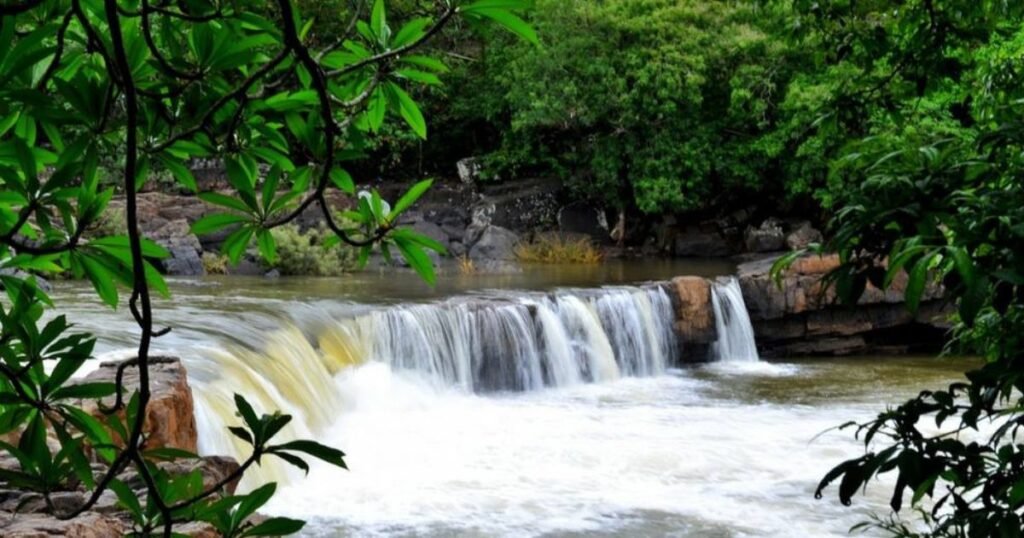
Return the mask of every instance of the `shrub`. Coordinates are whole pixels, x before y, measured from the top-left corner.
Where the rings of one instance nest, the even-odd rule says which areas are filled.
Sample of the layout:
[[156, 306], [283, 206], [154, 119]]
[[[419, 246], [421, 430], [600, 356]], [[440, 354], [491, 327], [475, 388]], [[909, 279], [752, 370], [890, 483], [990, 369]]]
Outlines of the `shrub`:
[[227, 274], [228, 264], [229, 261], [226, 255], [210, 252], [203, 252], [201, 260], [206, 274], [213, 275], [222, 275]]
[[276, 259], [269, 265], [285, 275], [322, 276], [338, 276], [356, 269], [358, 265], [358, 253], [356, 249], [344, 246], [330, 247], [324, 244], [326, 239], [334, 234], [323, 227], [301, 231], [296, 225], [287, 225], [273, 230], [272, 234], [277, 245]]

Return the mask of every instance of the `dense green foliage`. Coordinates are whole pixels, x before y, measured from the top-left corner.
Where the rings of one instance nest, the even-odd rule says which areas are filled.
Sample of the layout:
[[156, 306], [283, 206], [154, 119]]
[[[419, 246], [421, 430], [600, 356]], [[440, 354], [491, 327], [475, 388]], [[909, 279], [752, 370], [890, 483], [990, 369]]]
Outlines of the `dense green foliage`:
[[1024, 536], [1024, 449], [1020, 429], [1024, 424], [1024, 232], [1024, 6], [1016, 3], [963, 0], [914, 0], [894, 10], [885, 2], [797, 3], [807, 45], [825, 53], [826, 72], [848, 73], [848, 80], [830, 92], [822, 122], [851, 140], [831, 166], [829, 197], [825, 201], [836, 209], [828, 248], [839, 252], [845, 264], [830, 277], [846, 300], [856, 300], [868, 282], [884, 288], [902, 270], [910, 274], [905, 297], [913, 310], [929, 282], [941, 282], [958, 309], [955, 347], [984, 355], [987, 365], [967, 374], [967, 381], [922, 394], [856, 428], [869, 452], [836, 467], [822, 482], [818, 494], [836, 480], [840, 499], [847, 503], [868, 482], [882, 474], [896, 474], [891, 506], [898, 513], [908, 499], [923, 512], [927, 530], [922, 533], [895, 516], [875, 523], [900, 536], [973, 537]]
[[[194, 158], [223, 158], [232, 192], [199, 192], [199, 197], [222, 210], [193, 224], [196, 234], [226, 229], [225, 253], [236, 262], [254, 241], [265, 259], [276, 260], [277, 247], [273, 229], [290, 223], [307, 208], [318, 207], [331, 234], [324, 242], [358, 247], [364, 261], [374, 246], [397, 250], [424, 279], [432, 281], [435, 275], [424, 249], [443, 250], [436, 242], [394, 224], [431, 184], [420, 181], [391, 206], [374, 190], [358, 197], [356, 208], [335, 219], [326, 194], [332, 188], [356, 197], [353, 180], [341, 163], [359, 156], [392, 117], [420, 138], [427, 136], [426, 119], [406, 88], [435, 83], [445, 64], [416, 50], [452, 20], [492, 21], [528, 39], [535, 39], [531, 29], [512, 11], [529, 5], [521, 0], [442, 1], [412, 18], [397, 23], [382, 0], [354, 12], [349, 33], [316, 47], [307, 38], [314, 22], [296, 11], [292, 0], [274, 2], [195, 0], [171, 3], [145, 0], [21, 0], [0, 4], [0, 270], [7, 301], [0, 305], [0, 434], [12, 434], [15, 444], [0, 441], [0, 448], [16, 460], [19, 468], [0, 470], [4, 486], [41, 493], [51, 514], [65, 520], [88, 511], [109, 490], [132, 518], [136, 535], [172, 534], [175, 523], [204, 520], [225, 536], [283, 535], [298, 531], [304, 522], [278, 517], [255, 523], [248, 518], [274, 494], [274, 483], [241, 495], [226, 495], [226, 486], [264, 458], [279, 458], [308, 472], [307, 456], [345, 467], [343, 453], [312, 441], [276, 439], [290, 415], [257, 413], [241, 395], [235, 398], [240, 424], [229, 430], [253, 448], [238, 470], [207, 488], [198, 472], [172, 476], [159, 461], [197, 457], [182, 450], [148, 447], [143, 428], [151, 395], [149, 371], [151, 342], [172, 328], [158, 329], [150, 292], [169, 293], [153, 262], [169, 255], [165, 249], [141, 235], [136, 193], [157, 172], [173, 177], [182, 190], [197, 190], [188, 162]], [[96, 337], [76, 332], [63, 315], [43, 323], [50, 300], [31, 273], [62, 273], [90, 280], [103, 303], [119, 306], [119, 285], [131, 289], [128, 310], [140, 329], [137, 357], [122, 364], [115, 382], [73, 384], [72, 377], [91, 356]], [[102, 217], [115, 190], [100, 179], [100, 167], [118, 170], [117, 180], [125, 198], [123, 228]], [[80, 506], [55, 506], [53, 493], [83, 488], [87, 498]], [[139, 390], [127, 391], [121, 373], [128, 368], [139, 370]], [[140, 493], [120, 479], [131, 466], [145, 484]], [[82, 410], [83, 398], [103, 410], [100, 417]], [[86, 453], [93, 454], [102, 471], [95, 475]]]
[[541, 50], [531, 50], [525, 45], [500, 41], [484, 49], [479, 63], [466, 66], [459, 75], [471, 80], [487, 80], [483, 94], [455, 95], [454, 114], [457, 121], [491, 122], [500, 132], [498, 145], [491, 148], [485, 172], [495, 178], [527, 174], [558, 175], [580, 195], [619, 208], [636, 208], [645, 212], [694, 210], [771, 190], [781, 193], [787, 165], [790, 128], [785, 122], [786, 87], [800, 64], [799, 51], [773, 34], [781, 23], [780, 10], [748, 2], [689, 0], [615, 0], [600, 2], [584, 0], [543, 0], [537, 3], [533, 21], [544, 42]]

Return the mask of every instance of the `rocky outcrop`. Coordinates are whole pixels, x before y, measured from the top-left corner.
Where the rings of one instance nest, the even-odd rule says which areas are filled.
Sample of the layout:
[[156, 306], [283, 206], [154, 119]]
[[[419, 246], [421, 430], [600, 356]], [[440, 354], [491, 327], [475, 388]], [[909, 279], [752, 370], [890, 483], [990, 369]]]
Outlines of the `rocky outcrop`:
[[[194, 402], [184, 366], [178, 358], [151, 356], [149, 369], [151, 393], [150, 403], [147, 407], [144, 430], [146, 435], [146, 448], [171, 447], [196, 452], [198, 448], [197, 429], [194, 412]], [[121, 362], [104, 362], [98, 368], [82, 380], [86, 382], [112, 381]], [[138, 389], [139, 383], [139, 375], [137, 366], [128, 366], [124, 371], [124, 386], [127, 392], [126, 397]], [[101, 411], [93, 404], [89, 410], [100, 417]], [[104, 406], [112, 406], [114, 402], [112, 396], [103, 402]]]
[[949, 312], [943, 301], [941, 287], [932, 286], [925, 291], [921, 307], [916, 315], [909, 312], [904, 305], [906, 275], [898, 276], [885, 292], [869, 284], [856, 306], [838, 305], [834, 289], [824, 287], [820, 279], [839, 265], [838, 256], [805, 256], [795, 261], [781, 277], [781, 286], [776, 284], [769, 273], [774, 257], [739, 265], [738, 278], [761, 352], [769, 356], [860, 354], [880, 349], [894, 351], [931, 349], [943, 345], [949, 325], [946, 321]]
[[807, 247], [812, 243], [820, 243], [824, 240], [822, 233], [813, 227], [810, 222], [802, 221], [795, 225], [791, 231], [786, 235], [785, 242], [787, 248], [791, 250], [799, 250]]
[[707, 356], [708, 347], [717, 337], [713, 310], [711, 304], [711, 283], [707, 278], [691, 276], [682, 276], [672, 280], [669, 286], [676, 312], [675, 327], [682, 340], [681, 352], [684, 361], [701, 361]]
[[169, 222], [148, 236], [162, 246], [170, 253], [170, 257], [159, 261], [165, 274], [181, 276], [200, 276], [206, 274], [202, 260], [203, 248], [198, 237], [191, 233], [189, 222], [183, 218]]
[[489, 260], [510, 261], [515, 259], [515, 247], [519, 240], [518, 236], [512, 231], [499, 226], [490, 225], [483, 228], [480, 232], [479, 238], [474, 241], [469, 251], [469, 257], [474, 260]]
[[785, 244], [785, 235], [783, 231], [782, 223], [776, 219], [767, 219], [756, 227], [751, 226], [747, 228], [744, 234], [744, 242], [747, 252], [757, 253], [778, 251], [782, 250]]

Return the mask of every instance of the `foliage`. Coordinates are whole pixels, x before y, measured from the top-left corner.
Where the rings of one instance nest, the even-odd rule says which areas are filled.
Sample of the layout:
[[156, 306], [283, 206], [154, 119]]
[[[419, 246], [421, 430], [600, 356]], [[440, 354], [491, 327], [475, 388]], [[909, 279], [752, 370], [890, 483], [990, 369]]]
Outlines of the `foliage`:
[[696, 210], [766, 192], [780, 194], [783, 190], [782, 162], [792, 160], [787, 144], [802, 124], [787, 122], [782, 106], [788, 83], [803, 66], [802, 52], [777, 35], [784, 10], [751, 2], [715, 0], [540, 0], [531, 20], [545, 40], [542, 50], [531, 50], [524, 44], [496, 42], [485, 49], [480, 62], [456, 71], [462, 81], [487, 80], [486, 85], [459, 84], [473, 93], [453, 91], [453, 124], [478, 122], [493, 125], [500, 142], [488, 155], [484, 173], [503, 178], [525, 174], [558, 175], [581, 196], [612, 206], [649, 212]]
[[201, 259], [205, 274], [212, 275], [223, 275], [228, 273], [229, 260], [223, 255], [218, 253], [208, 252], [203, 252]]
[[[144, 448], [143, 425], [151, 395], [149, 376], [151, 343], [169, 329], [158, 330], [150, 293], [169, 294], [153, 262], [169, 255], [166, 250], [141, 235], [136, 195], [155, 171], [169, 173], [183, 190], [197, 190], [187, 163], [194, 158], [215, 158], [224, 160], [233, 193], [198, 193], [201, 198], [222, 210], [194, 224], [196, 234], [231, 229], [224, 252], [236, 262], [254, 240], [264, 257], [274, 260], [278, 249], [272, 230], [290, 223], [306, 210], [317, 205], [333, 235], [323, 242], [356, 246], [365, 261], [374, 245], [397, 250], [424, 279], [433, 282], [434, 273], [424, 249], [440, 249], [434, 240], [395, 226], [396, 219], [431, 185], [418, 183], [391, 207], [374, 191], [360, 197], [343, 222], [334, 220], [326, 193], [333, 188], [354, 196], [354, 182], [343, 164], [359, 156], [392, 117], [420, 138], [427, 136], [426, 120], [408, 90], [412, 85], [433, 84], [445, 64], [416, 50], [457, 17], [477, 24], [489, 21], [534, 41], [536, 36], [513, 11], [528, 5], [525, 0], [446, 0], [403, 22], [380, 0], [354, 14], [351, 34], [315, 49], [307, 37], [315, 21], [302, 17], [291, 0], [273, 2], [198, 0], [171, 3], [142, 0], [14, 0], [0, 5], [0, 268], [88, 277], [102, 301], [114, 308], [120, 303], [119, 285], [129, 288], [128, 310], [140, 329], [137, 356], [120, 367], [139, 369], [140, 389], [128, 394], [118, 376], [115, 383], [72, 384], [68, 381], [91, 355], [95, 338], [76, 332], [63, 316], [39, 326], [50, 299], [28, 280], [0, 274], [8, 301], [0, 306], [0, 434], [20, 432], [18, 444], [0, 444], [21, 467], [0, 472], [0, 479], [12, 488], [41, 492], [52, 515], [65, 520], [86, 512], [110, 489], [133, 519], [137, 535], [171, 535], [175, 522], [206, 521], [227, 536], [281, 535], [298, 531], [303, 523], [276, 517], [254, 525], [247, 519], [275, 492], [273, 483], [243, 495], [223, 496], [224, 487], [265, 457], [275, 457], [308, 471], [307, 456], [344, 468], [343, 453], [312, 441], [279, 442], [275, 436], [292, 418], [278, 413], [258, 415], [241, 395], [235, 401], [242, 424], [229, 429], [253, 450], [238, 471], [208, 489], [197, 474], [173, 476], [156, 464], [158, 459], [195, 457], [182, 451]], [[112, 229], [101, 221], [115, 189], [100, 179], [102, 169], [119, 168], [119, 189], [125, 194], [124, 235], [105, 236]], [[53, 492], [80, 486], [89, 491], [85, 504], [60, 508], [49, 501]], [[94, 400], [113, 396], [114, 407], [98, 419], [79, 408], [81, 399]], [[139, 499], [118, 477], [131, 466], [145, 482], [145, 499]], [[85, 454], [95, 453], [104, 469], [95, 477]], [[46, 441], [51, 432], [61, 445], [55, 452]]]
[[919, 534], [897, 519], [877, 520], [877, 526], [899, 536], [972, 537], [1021, 536], [1024, 528], [1024, 445], [1019, 434], [1024, 421], [1024, 256], [1024, 176], [1021, 171], [1024, 142], [1024, 7], [1017, 3], [958, 0], [912, 0], [893, 10], [884, 3], [797, 1], [804, 42], [823, 53], [829, 70], [851, 74], [847, 82], [830, 93], [821, 123], [847, 133], [851, 140], [831, 167], [827, 203], [836, 209], [828, 248], [839, 252], [843, 265], [829, 277], [845, 300], [856, 301], [868, 282], [886, 288], [899, 273], [907, 272], [906, 303], [915, 310], [929, 282], [941, 282], [957, 309], [956, 347], [984, 355], [988, 363], [946, 388], [927, 391], [865, 423], [854, 425], [867, 453], [836, 466], [821, 482], [817, 495], [837, 481], [840, 501], [848, 503], [867, 483], [884, 474], [896, 475], [890, 506], [898, 513], [908, 496], [915, 510], [927, 511], [920, 521], [928, 530]]
[[286, 225], [272, 231], [277, 248], [276, 260], [270, 265], [284, 275], [339, 276], [358, 268], [358, 251], [346, 246], [332, 247], [324, 245], [326, 239], [333, 235], [330, 231], [323, 227], [302, 231], [295, 225]]
[[591, 265], [601, 263], [605, 257], [600, 248], [596, 247], [591, 239], [587, 237], [572, 238], [561, 234], [543, 234], [536, 237], [531, 242], [522, 242], [516, 245], [514, 252], [516, 257], [520, 262], [546, 264], [584, 264]]

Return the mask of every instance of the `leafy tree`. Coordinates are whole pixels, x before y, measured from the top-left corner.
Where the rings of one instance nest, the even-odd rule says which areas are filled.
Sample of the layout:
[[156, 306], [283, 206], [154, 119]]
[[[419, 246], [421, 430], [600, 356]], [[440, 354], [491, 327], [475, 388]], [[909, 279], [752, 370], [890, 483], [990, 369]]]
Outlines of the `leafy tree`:
[[[985, 365], [967, 374], [967, 379], [938, 390], [928, 390], [868, 422], [854, 425], [867, 453], [838, 465], [822, 481], [817, 495], [838, 480], [839, 499], [847, 505], [864, 485], [883, 474], [895, 474], [891, 505], [897, 515], [870, 523], [901, 536], [971, 537], [1024, 535], [1024, 448], [1019, 431], [1024, 422], [1024, 210], [1024, 152], [1024, 6], [1018, 3], [963, 0], [909, 0], [894, 8], [889, 2], [795, 2], [805, 44], [821, 51], [829, 73], [847, 73], [846, 81], [827, 92], [821, 125], [846, 134], [848, 140], [833, 163], [825, 202], [836, 209], [827, 248], [839, 252], [843, 265], [828, 277], [843, 297], [854, 302], [868, 283], [886, 288], [900, 272], [907, 272], [906, 302], [915, 310], [927, 285], [940, 283], [957, 307], [956, 347], [985, 356]], [[921, 516], [924, 533], [897, 517], [908, 497]]]
[[[317, 22], [300, 14], [291, 0], [273, 2], [198, 0], [19, 0], [0, 2], [0, 270], [0, 280], [9, 300], [0, 307], [0, 433], [21, 432], [18, 444], [0, 444], [21, 465], [19, 470], [3, 470], [0, 478], [12, 487], [41, 492], [56, 517], [70, 519], [93, 507], [103, 493], [111, 489], [134, 518], [137, 533], [171, 535], [175, 522], [206, 520], [226, 536], [280, 535], [298, 531], [303, 522], [275, 517], [254, 526], [246, 520], [274, 494], [274, 484], [237, 496], [221, 496], [224, 486], [267, 457], [276, 457], [307, 471], [306, 455], [344, 467], [343, 453], [312, 441], [279, 442], [274, 437], [292, 418], [278, 413], [260, 415], [239, 395], [235, 402], [243, 424], [230, 430], [252, 446], [252, 454], [233, 475], [205, 490], [198, 474], [171, 476], [156, 461], [195, 455], [146, 447], [142, 426], [150, 398], [151, 342], [171, 329], [159, 329], [150, 294], [169, 292], [152, 262], [168, 254], [140, 232], [137, 193], [155, 170], [168, 171], [185, 190], [197, 190], [187, 163], [194, 158], [223, 158], [232, 191], [197, 194], [223, 210], [194, 224], [196, 234], [230, 228], [224, 251], [235, 262], [254, 241], [264, 258], [275, 259], [274, 228], [287, 224], [308, 208], [318, 206], [332, 235], [328, 242], [358, 247], [364, 260], [378, 243], [387, 255], [395, 248], [424, 279], [433, 282], [434, 273], [424, 249], [442, 250], [435, 241], [396, 226], [397, 219], [431, 184], [419, 182], [391, 206], [374, 191], [359, 197], [356, 209], [334, 218], [325, 193], [331, 188], [356, 195], [345, 162], [355, 159], [392, 116], [421, 138], [428, 134], [425, 118], [406, 88], [435, 81], [445, 64], [416, 50], [453, 20], [490, 21], [532, 39], [532, 32], [513, 11], [529, 6], [525, 0], [439, 0], [415, 17], [397, 23], [382, 0], [352, 13], [345, 35], [314, 48], [307, 39]], [[91, 355], [95, 337], [77, 332], [64, 316], [40, 326], [43, 310], [53, 303], [26, 273], [65, 273], [90, 280], [102, 301], [114, 308], [120, 303], [118, 286], [129, 288], [128, 310], [141, 330], [136, 358], [121, 365], [115, 383], [69, 384], [69, 380]], [[85, 235], [100, 220], [115, 190], [100, 183], [97, 170], [105, 162], [121, 162], [120, 181], [125, 198], [125, 236]], [[89, 491], [87, 502], [68, 511], [54, 508], [50, 495], [78, 484]], [[104, 421], [84, 412], [78, 400], [115, 397]], [[147, 497], [141, 500], [117, 477], [132, 466], [145, 482]], [[129, 395], [121, 384], [125, 368], [138, 368], [140, 388]], [[84, 454], [88, 446], [107, 468], [95, 477]], [[51, 432], [60, 443], [56, 452], [46, 442]]]
[[523, 43], [485, 43], [477, 61], [456, 71], [461, 80], [485, 80], [484, 91], [463, 92], [453, 89], [452, 124], [491, 125], [499, 140], [496, 149], [483, 127], [482, 149], [489, 152], [485, 172], [500, 178], [528, 174], [560, 176], [577, 194], [614, 207], [653, 213], [707, 209], [769, 192], [782, 199], [783, 167], [792, 134], [781, 109], [788, 82], [803, 65], [803, 53], [775, 35], [781, 31], [783, 9], [746, 2], [690, 0], [540, 0], [530, 19], [545, 41], [542, 50], [529, 50]]

